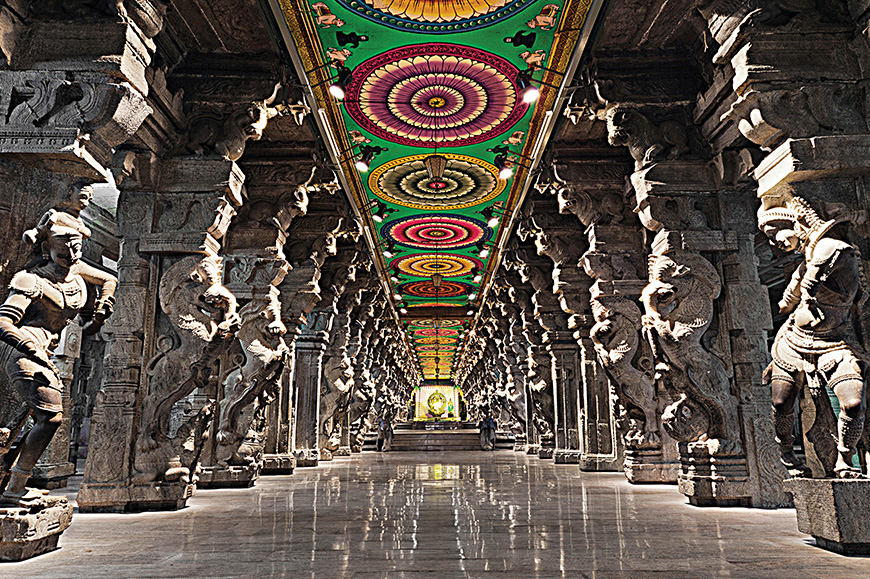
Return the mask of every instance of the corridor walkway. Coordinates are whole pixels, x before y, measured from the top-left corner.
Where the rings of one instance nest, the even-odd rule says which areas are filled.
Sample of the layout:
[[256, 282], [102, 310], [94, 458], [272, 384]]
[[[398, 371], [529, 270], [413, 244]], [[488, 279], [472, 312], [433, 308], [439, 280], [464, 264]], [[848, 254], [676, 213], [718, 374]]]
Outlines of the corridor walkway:
[[263, 478], [254, 489], [199, 491], [184, 511], [125, 515], [77, 514], [58, 551], [28, 562], [0, 565], [0, 578], [106, 579], [131, 578], [285, 578], [422, 579], [493, 578], [698, 579], [712, 577], [767, 579], [849, 579], [870, 578], [870, 558], [847, 558], [818, 549], [797, 530], [792, 510], [710, 509], [690, 507], [673, 486], [630, 486], [619, 473], [582, 473], [574, 466], [558, 466], [508, 451], [493, 453], [476, 452], [363, 454], [285, 476]]

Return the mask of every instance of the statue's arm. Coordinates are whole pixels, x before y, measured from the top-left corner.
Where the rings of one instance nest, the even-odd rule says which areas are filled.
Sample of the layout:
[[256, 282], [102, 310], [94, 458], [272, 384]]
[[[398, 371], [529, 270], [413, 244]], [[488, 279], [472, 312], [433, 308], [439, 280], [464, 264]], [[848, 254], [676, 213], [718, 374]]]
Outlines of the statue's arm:
[[780, 314], [787, 314], [794, 310], [800, 302], [801, 298], [801, 283], [808, 270], [805, 261], [793, 273], [791, 279], [784, 292], [783, 297], [778, 304]]
[[88, 283], [96, 286], [100, 288], [100, 297], [96, 305], [97, 313], [103, 312], [105, 317], [111, 314], [114, 302], [114, 295], [118, 282], [117, 278], [110, 274], [81, 261], [75, 265], [75, 272], [79, 274]]

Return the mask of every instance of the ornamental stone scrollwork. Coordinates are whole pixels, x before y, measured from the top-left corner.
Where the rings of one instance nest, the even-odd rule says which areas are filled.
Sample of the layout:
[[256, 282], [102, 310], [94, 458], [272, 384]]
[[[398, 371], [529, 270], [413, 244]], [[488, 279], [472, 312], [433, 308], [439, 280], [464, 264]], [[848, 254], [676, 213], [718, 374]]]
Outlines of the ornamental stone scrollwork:
[[205, 384], [217, 359], [230, 345], [239, 323], [235, 297], [222, 285], [220, 260], [214, 257], [188, 256], [169, 267], [161, 278], [158, 293], [160, 306], [171, 325], [171, 332], [157, 338], [158, 355], [147, 364], [148, 390], [142, 414], [142, 426], [136, 445], [134, 482], [178, 481], [189, 484], [201, 451], [202, 437], [212, 417], [211, 405], [207, 404], [181, 428], [174, 438], [169, 432], [169, 419], [174, 404]]

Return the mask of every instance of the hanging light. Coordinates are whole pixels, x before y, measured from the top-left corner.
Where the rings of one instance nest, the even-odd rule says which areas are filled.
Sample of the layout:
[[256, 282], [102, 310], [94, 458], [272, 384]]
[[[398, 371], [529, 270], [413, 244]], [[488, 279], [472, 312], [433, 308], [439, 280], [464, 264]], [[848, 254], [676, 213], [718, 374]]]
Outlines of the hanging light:
[[370, 147], [361, 147], [361, 155], [359, 159], [355, 162], [355, 166], [360, 173], [364, 173], [369, 170], [370, 164], [374, 156], [374, 150]]
[[432, 180], [438, 180], [442, 179], [446, 167], [447, 161], [446, 157], [436, 154], [427, 156], [424, 160], [424, 164], [427, 170], [429, 179]]

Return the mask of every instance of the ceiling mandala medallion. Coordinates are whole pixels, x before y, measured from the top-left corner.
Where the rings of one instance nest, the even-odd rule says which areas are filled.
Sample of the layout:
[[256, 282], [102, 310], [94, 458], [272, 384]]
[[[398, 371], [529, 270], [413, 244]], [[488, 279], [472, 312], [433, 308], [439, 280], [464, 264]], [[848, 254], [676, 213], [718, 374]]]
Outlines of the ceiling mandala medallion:
[[428, 249], [461, 249], [489, 239], [492, 235], [492, 230], [482, 221], [460, 215], [420, 215], [410, 216], [387, 223], [381, 229], [381, 236], [398, 244], [408, 247]]
[[355, 68], [353, 80], [347, 90], [346, 111], [366, 131], [384, 140], [413, 147], [464, 146], [486, 141], [508, 130], [522, 118], [529, 106], [517, 98], [516, 77], [519, 71], [514, 65], [499, 56], [470, 47], [450, 44], [433, 43], [400, 47], [365, 61]]
[[445, 171], [440, 179], [431, 180], [424, 162], [427, 155], [414, 155], [393, 160], [381, 165], [370, 174], [367, 185], [375, 195], [386, 201], [410, 208], [429, 210], [455, 210], [465, 208], [492, 200], [504, 191], [507, 182], [498, 178], [498, 169], [493, 165], [480, 159], [463, 155], [444, 153], [448, 161]]
[[[473, 268], [483, 269], [483, 263], [478, 259], [456, 254], [417, 254], [393, 260], [390, 264], [390, 268], [398, 268], [403, 274], [424, 277], [430, 277], [437, 273], [444, 277], [455, 277], [469, 274]], [[445, 294], [439, 294], [440, 298]]]
[[471, 2], [460, 0], [422, 0], [415, 3], [401, 0], [336, 0], [342, 5], [366, 18], [394, 29], [435, 33], [445, 33], [467, 31], [483, 28], [502, 21], [512, 16], [531, 4], [533, 0], [478, 0]]
[[441, 328], [425, 328], [413, 331], [415, 336], [455, 336], [459, 335], [459, 331], [455, 329]]
[[418, 339], [416, 343], [421, 344], [457, 344], [457, 338], [445, 337], [424, 337], [419, 339]]
[[448, 319], [444, 320], [430, 319], [419, 319], [417, 320], [412, 320], [409, 324], [409, 328], [429, 328], [437, 326], [444, 328], [449, 327], [460, 326], [464, 323], [460, 320], [456, 320]]
[[408, 295], [413, 297], [428, 298], [456, 298], [467, 294], [472, 291], [472, 286], [461, 282], [443, 281], [437, 289], [431, 280], [410, 282], [400, 285], [398, 289], [399, 293]]

